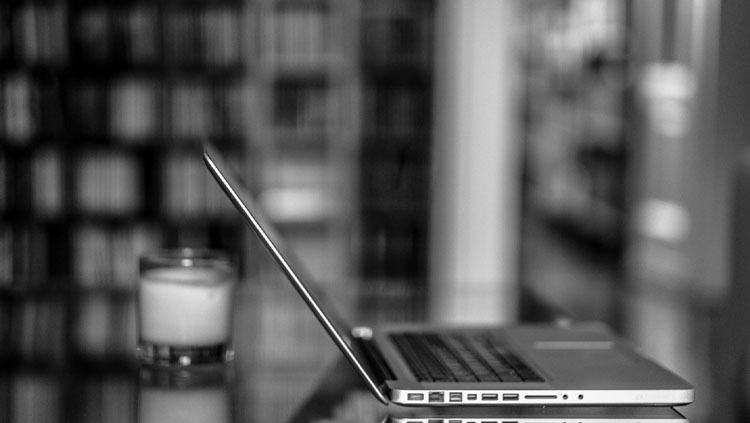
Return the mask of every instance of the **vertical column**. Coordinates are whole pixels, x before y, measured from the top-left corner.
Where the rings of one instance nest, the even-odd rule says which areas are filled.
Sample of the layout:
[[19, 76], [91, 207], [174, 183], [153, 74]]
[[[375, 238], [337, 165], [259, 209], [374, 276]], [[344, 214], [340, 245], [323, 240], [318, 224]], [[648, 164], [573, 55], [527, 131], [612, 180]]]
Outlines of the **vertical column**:
[[478, 1], [442, 1], [438, 3], [436, 28], [435, 143], [433, 174], [433, 219], [431, 224], [430, 313], [434, 320], [458, 322], [492, 322], [513, 320], [517, 313], [517, 256], [520, 210], [520, 143], [517, 127], [518, 115], [515, 110], [518, 78], [512, 42], [516, 8], [515, 1], [482, 0]]

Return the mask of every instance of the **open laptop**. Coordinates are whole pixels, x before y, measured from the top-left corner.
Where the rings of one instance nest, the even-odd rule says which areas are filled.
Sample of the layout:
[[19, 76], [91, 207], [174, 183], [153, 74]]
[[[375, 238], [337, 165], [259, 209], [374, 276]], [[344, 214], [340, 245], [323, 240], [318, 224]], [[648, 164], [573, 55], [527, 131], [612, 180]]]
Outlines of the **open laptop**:
[[217, 150], [206, 144], [203, 156], [209, 171], [272, 256], [287, 278], [369, 389], [381, 402], [405, 405], [619, 405], [678, 405], [693, 402], [693, 386], [640, 353], [601, 324], [541, 325], [523, 325], [496, 327], [448, 327], [405, 325], [373, 328], [352, 326], [335, 314], [325, 299], [325, 293], [312, 285], [312, 279], [302, 274], [303, 268], [263, 213], [227, 166]]

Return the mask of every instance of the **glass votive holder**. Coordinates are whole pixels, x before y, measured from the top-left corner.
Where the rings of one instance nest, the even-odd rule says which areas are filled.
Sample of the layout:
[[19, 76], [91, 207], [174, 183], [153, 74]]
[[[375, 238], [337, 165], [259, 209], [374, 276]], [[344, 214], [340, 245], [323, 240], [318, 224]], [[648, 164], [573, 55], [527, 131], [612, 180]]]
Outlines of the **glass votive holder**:
[[216, 250], [183, 248], [161, 250], [143, 255], [140, 259], [137, 305], [137, 354], [142, 363], [170, 366], [186, 366], [230, 361], [233, 356], [232, 345], [234, 292], [237, 281], [236, 272], [226, 252]]

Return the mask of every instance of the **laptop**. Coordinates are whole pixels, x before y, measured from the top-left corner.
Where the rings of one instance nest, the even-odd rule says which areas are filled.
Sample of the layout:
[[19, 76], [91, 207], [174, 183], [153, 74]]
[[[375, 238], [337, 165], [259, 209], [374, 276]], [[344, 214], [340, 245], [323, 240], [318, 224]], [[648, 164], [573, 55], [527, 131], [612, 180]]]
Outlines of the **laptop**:
[[681, 378], [643, 355], [604, 325], [583, 323], [566, 325], [537, 324], [494, 327], [450, 327], [407, 324], [378, 327], [353, 326], [334, 312], [325, 294], [304, 272], [304, 268], [225, 162], [216, 148], [209, 144], [204, 147], [203, 159], [211, 174], [271, 255], [283, 273], [371, 392], [380, 402], [414, 406], [437, 405], [464, 406], [499, 405], [678, 405], [693, 402], [694, 388]]

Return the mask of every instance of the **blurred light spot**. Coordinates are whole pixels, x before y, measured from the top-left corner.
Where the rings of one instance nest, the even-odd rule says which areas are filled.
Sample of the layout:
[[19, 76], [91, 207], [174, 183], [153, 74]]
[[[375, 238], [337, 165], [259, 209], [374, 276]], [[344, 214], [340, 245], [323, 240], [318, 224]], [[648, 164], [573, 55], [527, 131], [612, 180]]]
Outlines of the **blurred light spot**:
[[679, 242], [685, 239], [689, 233], [691, 224], [689, 213], [686, 208], [677, 203], [656, 199], [647, 199], [636, 209], [636, 223], [639, 233], [645, 236], [667, 242], [674, 243]]

